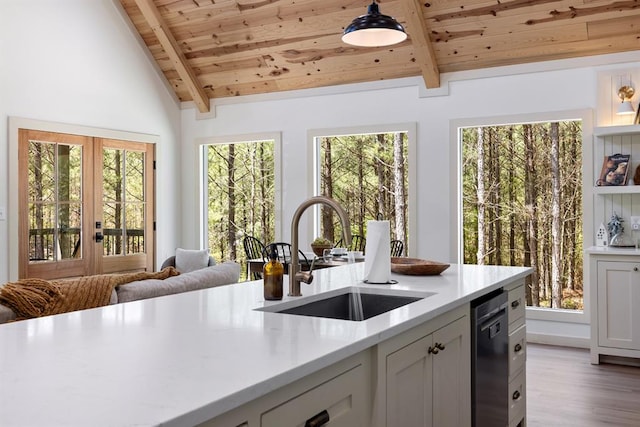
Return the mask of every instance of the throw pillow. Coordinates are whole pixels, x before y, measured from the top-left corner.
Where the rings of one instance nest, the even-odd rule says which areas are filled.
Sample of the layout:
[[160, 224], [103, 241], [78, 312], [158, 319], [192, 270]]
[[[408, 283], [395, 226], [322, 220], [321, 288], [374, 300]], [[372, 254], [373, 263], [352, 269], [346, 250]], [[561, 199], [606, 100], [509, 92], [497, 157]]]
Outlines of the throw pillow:
[[175, 260], [176, 268], [180, 273], [186, 273], [207, 267], [209, 262], [209, 255], [208, 250], [191, 250], [178, 248], [176, 251], [176, 256]]

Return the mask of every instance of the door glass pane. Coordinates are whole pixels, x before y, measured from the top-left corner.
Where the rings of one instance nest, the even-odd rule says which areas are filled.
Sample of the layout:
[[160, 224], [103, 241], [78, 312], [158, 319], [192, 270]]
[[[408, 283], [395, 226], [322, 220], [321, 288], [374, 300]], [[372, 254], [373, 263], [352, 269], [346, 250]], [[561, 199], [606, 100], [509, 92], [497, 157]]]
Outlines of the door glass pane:
[[125, 255], [141, 253], [145, 253], [144, 235], [145, 213], [144, 162], [144, 153], [107, 148], [103, 152], [103, 214], [104, 234], [105, 238], [103, 248], [103, 255]]
[[136, 253], [145, 253], [144, 236], [144, 215], [145, 203], [134, 203], [128, 202], [126, 205], [126, 210], [125, 214], [126, 218], [126, 230], [125, 230], [127, 242], [127, 253], [131, 254]]
[[54, 235], [55, 213], [55, 204], [49, 203], [29, 203], [29, 261], [55, 261], [55, 239]]
[[109, 202], [103, 204], [103, 232], [104, 236], [103, 247], [103, 255], [123, 255], [122, 238], [122, 203]]
[[58, 232], [59, 240], [59, 259], [82, 258], [81, 243], [81, 203], [76, 202], [59, 203], [59, 210], [58, 214], [59, 222]]
[[29, 261], [56, 261], [81, 257], [80, 244], [80, 232], [82, 225], [82, 146], [31, 140], [29, 144], [28, 170], [29, 219]]

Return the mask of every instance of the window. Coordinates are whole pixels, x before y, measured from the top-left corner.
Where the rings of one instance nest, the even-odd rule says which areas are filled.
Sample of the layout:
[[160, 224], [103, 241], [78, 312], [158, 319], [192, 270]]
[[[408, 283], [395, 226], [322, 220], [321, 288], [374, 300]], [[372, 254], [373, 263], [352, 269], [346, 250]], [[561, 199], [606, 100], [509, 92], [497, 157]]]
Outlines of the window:
[[543, 122], [460, 128], [461, 149], [462, 199], [461, 249], [463, 262], [479, 264], [533, 266], [535, 270], [527, 284], [527, 306], [583, 311], [583, 280], [582, 249], [583, 245], [582, 156], [582, 122], [577, 120], [559, 120]]
[[[349, 216], [352, 235], [366, 237], [366, 225], [368, 220], [374, 220], [380, 217], [390, 221], [391, 239], [403, 241], [404, 247], [404, 255], [407, 255], [410, 243], [409, 232], [411, 230], [413, 190], [410, 185], [410, 176], [415, 173], [411, 154], [414, 149], [414, 125], [404, 125], [369, 129], [356, 129], [337, 131], [316, 131], [313, 136], [315, 147], [316, 193], [333, 198], [344, 207]], [[337, 217], [330, 208], [320, 207], [316, 227], [316, 235], [324, 237], [339, 245], [352, 246], [353, 242], [346, 244], [340, 240], [342, 231]]]
[[[274, 242], [280, 234], [280, 222], [276, 217], [276, 211], [280, 209], [279, 196], [279, 172], [276, 168], [280, 142], [279, 135], [251, 135], [221, 138], [203, 140], [202, 151], [204, 186], [205, 190], [203, 199], [203, 239], [202, 246], [208, 248], [212, 256], [217, 259], [233, 259], [246, 266], [246, 255], [243, 249], [243, 240], [245, 236], [252, 236], [264, 243]], [[243, 268], [242, 278], [244, 279], [246, 268]]]

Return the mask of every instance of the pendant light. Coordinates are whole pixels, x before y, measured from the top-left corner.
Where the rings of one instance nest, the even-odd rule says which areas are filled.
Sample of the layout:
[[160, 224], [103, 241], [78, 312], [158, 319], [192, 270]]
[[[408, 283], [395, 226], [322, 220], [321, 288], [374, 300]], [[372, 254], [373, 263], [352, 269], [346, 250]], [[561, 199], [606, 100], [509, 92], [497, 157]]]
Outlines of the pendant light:
[[373, 47], [386, 46], [396, 44], [404, 41], [407, 37], [403, 26], [390, 16], [380, 14], [378, 5], [374, 0], [368, 7], [367, 14], [355, 18], [350, 25], [345, 28], [342, 38], [343, 42], [356, 46]]

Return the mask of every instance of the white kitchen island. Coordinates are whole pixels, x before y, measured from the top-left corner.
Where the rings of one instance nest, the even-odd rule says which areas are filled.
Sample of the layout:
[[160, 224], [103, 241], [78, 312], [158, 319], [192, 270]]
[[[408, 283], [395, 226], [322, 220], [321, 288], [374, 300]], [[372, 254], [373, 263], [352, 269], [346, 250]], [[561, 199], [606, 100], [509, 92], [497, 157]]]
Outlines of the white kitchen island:
[[[0, 426], [146, 426], [157, 425], [190, 426], [225, 417], [269, 396], [283, 392], [308, 378], [361, 354], [366, 354], [366, 367], [360, 374], [367, 387], [365, 409], [376, 413], [376, 377], [376, 354], [370, 349], [384, 346], [454, 310], [466, 314], [470, 301], [494, 290], [522, 285], [523, 280], [532, 270], [528, 268], [461, 265], [453, 265], [439, 276], [392, 276], [399, 282], [394, 285], [367, 285], [362, 283], [364, 263], [316, 271], [312, 285], [302, 285], [302, 297], [284, 297], [283, 301], [264, 302], [261, 281], [249, 282], [95, 309], [0, 325]], [[386, 289], [419, 293], [432, 293], [428, 297], [364, 321], [339, 320], [266, 312], [262, 308], [354, 285], [361, 289]], [[255, 423], [242, 420], [234, 424], [252, 427]], [[370, 420], [359, 420], [365, 426]]]

